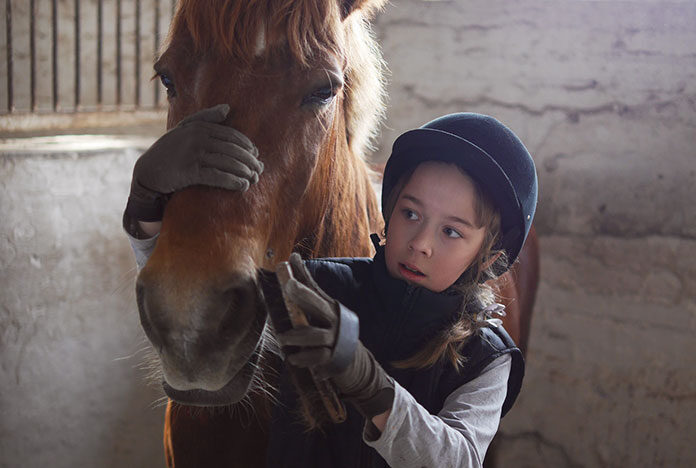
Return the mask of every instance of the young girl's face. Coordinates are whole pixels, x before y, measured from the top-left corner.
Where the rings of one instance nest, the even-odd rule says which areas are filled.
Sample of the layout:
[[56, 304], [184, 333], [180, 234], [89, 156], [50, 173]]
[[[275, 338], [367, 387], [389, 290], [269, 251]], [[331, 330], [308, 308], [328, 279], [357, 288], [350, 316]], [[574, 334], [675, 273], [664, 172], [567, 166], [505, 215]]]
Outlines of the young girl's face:
[[441, 292], [453, 284], [475, 259], [484, 241], [485, 227], [479, 227], [475, 209], [476, 194], [473, 181], [454, 165], [436, 162], [426, 162], [417, 167], [399, 195], [389, 221], [385, 251], [387, 269], [392, 276], [436, 292]]

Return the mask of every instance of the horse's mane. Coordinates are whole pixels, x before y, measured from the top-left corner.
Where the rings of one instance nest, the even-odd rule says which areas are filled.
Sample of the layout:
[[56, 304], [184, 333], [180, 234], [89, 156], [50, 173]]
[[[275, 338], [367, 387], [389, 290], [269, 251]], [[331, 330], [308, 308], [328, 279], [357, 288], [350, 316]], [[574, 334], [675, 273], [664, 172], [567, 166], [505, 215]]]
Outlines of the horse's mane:
[[368, 16], [384, 2], [379, 0], [373, 6], [362, 6], [343, 20], [338, 1], [311, 0], [179, 0], [170, 31], [169, 39], [187, 31], [197, 50], [232, 56], [239, 60], [248, 61], [254, 57], [257, 38], [261, 32], [269, 45], [285, 40], [290, 52], [299, 63], [306, 66], [317, 51], [326, 51], [344, 56], [346, 60], [346, 82], [345, 113], [348, 137], [353, 153], [364, 158], [368, 149], [372, 149], [372, 143], [384, 114], [385, 101], [383, 60], [368, 24]]

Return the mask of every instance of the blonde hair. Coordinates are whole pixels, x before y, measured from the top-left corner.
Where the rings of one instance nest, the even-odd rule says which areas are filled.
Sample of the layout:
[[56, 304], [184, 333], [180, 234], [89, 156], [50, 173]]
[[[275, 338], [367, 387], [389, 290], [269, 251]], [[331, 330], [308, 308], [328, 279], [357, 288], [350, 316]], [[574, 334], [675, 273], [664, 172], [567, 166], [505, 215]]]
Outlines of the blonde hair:
[[[495, 301], [495, 293], [485, 282], [498, 277], [507, 267], [507, 257], [504, 250], [498, 247], [501, 234], [501, 219], [500, 212], [490, 197], [475, 180], [471, 179], [475, 190], [475, 201], [474, 205], [478, 226], [485, 228], [484, 240], [476, 257], [464, 273], [443, 293], [461, 295], [463, 300], [456, 322], [439, 333], [409, 358], [392, 363], [393, 367], [422, 369], [431, 366], [443, 359], [448, 361], [459, 371], [465, 360], [460, 351], [470, 337], [487, 325], [486, 318], [480, 314], [481, 310]], [[402, 190], [408, 182], [418, 166], [416, 165], [405, 171], [394, 186], [385, 203], [384, 210], [385, 227], [383, 237], [387, 237], [389, 220]], [[471, 178], [464, 169], [455, 164], [461, 173]]]

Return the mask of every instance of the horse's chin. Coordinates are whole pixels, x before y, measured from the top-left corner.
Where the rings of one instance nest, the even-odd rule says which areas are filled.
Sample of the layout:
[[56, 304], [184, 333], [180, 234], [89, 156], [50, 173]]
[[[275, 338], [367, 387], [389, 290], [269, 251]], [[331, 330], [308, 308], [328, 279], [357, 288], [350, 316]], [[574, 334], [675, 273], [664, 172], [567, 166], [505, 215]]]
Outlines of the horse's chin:
[[181, 404], [192, 406], [202, 406], [206, 407], [217, 406], [227, 406], [237, 403], [243, 399], [248, 392], [256, 372], [259, 372], [258, 366], [258, 362], [260, 358], [260, 353], [254, 353], [252, 356], [237, 374], [224, 386], [220, 389], [215, 391], [210, 391], [201, 389], [185, 390], [178, 390], [172, 387], [165, 381], [162, 384], [166, 395], [171, 399]]
[[256, 312], [254, 320], [242, 341], [247, 346], [241, 346], [248, 351], [242, 352], [239, 348], [235, 353], [236, 361], [242, 360], [245, 364], [235, 373], [225, 385], [216, 390], [208, 390], [200, 388], [186, 389], [177, 389], [171, 386], [165, 379], [162, 383], [165, 394], [171, 399], [181, 404], [193, 406], [223, 406], [232, 405], [241, 401], [247, 394], [254, 383], [264, 381], [256, 374], [262, 372], [260, 364], [263, 355], [273, 351], [277, 345], [267, 329], [267, 317], [265, 309], [261, 308]]

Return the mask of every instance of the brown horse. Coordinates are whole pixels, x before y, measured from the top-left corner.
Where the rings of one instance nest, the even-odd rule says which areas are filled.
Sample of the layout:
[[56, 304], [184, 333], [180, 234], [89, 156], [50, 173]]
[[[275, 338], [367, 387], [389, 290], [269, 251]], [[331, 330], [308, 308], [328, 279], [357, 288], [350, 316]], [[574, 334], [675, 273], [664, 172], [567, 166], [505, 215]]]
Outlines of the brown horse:
[[[385, 0], [180, 0], [170, 30], [166, 48], [154, 67], [169, 92], [168, 127], [195, 111], [223, 102], [232, 108], [226, 123], [242, 131], [256, 144], [266, 168], [259, 182], [244, 194], [200, 187], [189, 188], [173, 195], [167, 205], [157, 246], [137, 281], [137, 297], [142, 324], [158, 356], [169, 402], [165, 423], [165, 450], [168, 466], [263, 466], [274, 379], [280, 365], [257, 284], [258, 268], [271, 268], [295, 250], [306, 256], [370, 256], [369, 233], [381, 231], [381, 221], [364, 156], [384, 108], [380, 55], [366, 22]], [[501, 293], [515, 304], [527, 304], [511, 282]], [[509, 315], [511, 319], [530, 315], [531, 310]], [[525, 289], [533, 294], [535, 284], [528, 284]], [[214, 411], [192, 407], [218, 407]]]

